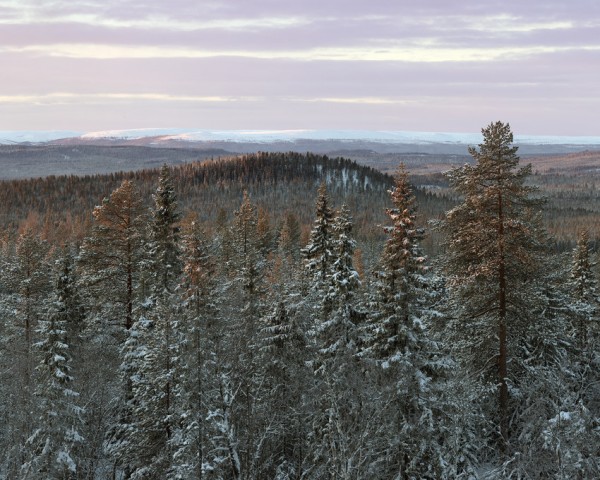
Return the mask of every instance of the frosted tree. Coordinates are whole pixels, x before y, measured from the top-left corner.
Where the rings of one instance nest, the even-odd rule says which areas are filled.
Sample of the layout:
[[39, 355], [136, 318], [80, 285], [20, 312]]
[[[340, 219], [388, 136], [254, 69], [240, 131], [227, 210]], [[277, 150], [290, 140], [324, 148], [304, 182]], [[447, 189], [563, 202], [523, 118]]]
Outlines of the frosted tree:
[[327, 278], [326, 304], [331, 310], [330, 315], [317, 321], [313, 328], [317, 352], [313, 362], [316, 378], [315, 414], [313, 419], [314, 443], [313, 453], [314, 471], [311, 478], [320, 478], [327, 476], [334, 478], [359, 478], [366, 475], [365, 467], [368, 463], [369, 453], [365, 443], [372, 433], [369, 426], [374, 425], [364, 407], [368, 404], [360, 360], [356, 357], [358, 329], [356, 323], [360, 317], [357, 312], [355, 294], [360, 282], [352, 262], [355, 242], [351, 235], [353, 224], [348, 208], [344, 205], [338, 212], [331, 227], [331, 266]]
[[65, 330], [67, 335], [66, 342], [72, 350], [77, 350], [82, 342], [82, 336], [86, 326], [85, 323], [86, 315], [75, 272], [75, 264], [73, 255], [66, 248], [62, 255], [62, 259], [57, 261], [59, 269], [57, 279], [57, 288], [64, 304], [64, 314], [66, 323]]
[[132, 325], [123, 349], [121, 369], [124, 383], [130, 386], [131, 395], [127, 397], [119, 421], [111, 430], [105, 449], [118, 460], [124, 470], [132, 479], [152, 477], [164, 477], [172, 464], [171, 439], [173, 432], [174, 413], [176, 409], [175, 384], [178, 380], [180, 332], [179, 327], [181, 302], [176, 291], [181, 271], [177, 204], [169, 169], [165, 164], [161, 170], [151, 215], [149, 240], [147, 248], [149, 255], [148, 267], [151, 275], [151, 295], [141, 306], [139, 319]]
[[37, 368], [39, 376], [37, 382], [36, 396], [38, 400], [37, 410], [42, 413], [35, 423], [33, 432], [27, 441], [27, 449], [31, 458], [22, 466], [22, 478], [45, 479], [67, 479], [76, 478], [80, 461], [77, 454], [83, 440], [79, 432], [82, 410], [79, 404], [79, 394], [73, 390], [72, 361], [68, 340], [68, 326], [78, 319], [78, 312], [72, 309], [72, 293], [69, 289], [69, 281], [61, 271], [58, 277], [55, 299], [47, 319], [40, 322], [39, 334], [41, 339], [36, 345], [42, 358]]
[[175, 386], [175, 394], [178, 399], [178, 408], [175, 413], [174, 430], [171, 441], [173, 448], [173, 465], [169, 473], [172, 478], [204, 478], [210, 466], [206, 421], [208, 414], [208, 390], [215, 384], [215, 379], [209, 376], [214, 372], [207, 366], [213, 364], [215, 353], [218, 348], [218, 290], [216, 282], [216, 268], [207, 236], [198, 222], [197, 215], [187, 219], [182, 230], [182, 244], [183, 274], [180, 289], [183, 293], [183, 304], [181, 332], [179, 379]]
[[235, 254], [233, 261], [237, 273], [234, 278], [234, 284], [241, 287], [243, 307], [241, 314], [243, 318], [243, 332], [247, 341], [252, 342], [256, 335], [258, 319], [261, 315], [261, 297], [264, 293], [264, 258], [260, 252], [260, 240], [258, 236], [257, 224], [258, 220], [256, 207], [250, 200], [248, 193], [245, 190], [241, 206], [235, 213], [235, 219], [232, 229], [233, 243]]
[[273, 233], [271, 228], [269, 215], [268, 211], [263, 208], [258, 208], [256, 228], [257, 230], [257, 239], [260, 251], [263, 256], [265, 256], [272, 250], [273, 246]]
[[[415, 199], [402, 163], [395, 174], [394, 188], [389, 191], [393, 207], [386, 210], [391, 224], [383, 228], [388, 236], [375, 278], [371, 297], [365, 343], [364, 356], [375, 362], [377, 383], [383, 396], [382, 411], [387, 424], [385, 444], [380, 447], [381, 453], [377, 460], [386, 476], [401, 478], [438, 478], [443, 476], [444, 455], [440, 446], [441, 430], [439, 419], [443, 407], [456, 414], [458, 410], [450, 405], [451, 400], [443, 396], [441, 389], [449, 383], [445, 377], [452, 364], [431, 337], [428, 328], [431, 318], [436, 315], [437, 292], [432, 278], [428, 273], [420, 243], [424, 236], [424, 230], [418, 226]], [[448, 444], [452, 441], [446, 438]]]
[[329, 198], [327, 192], [326, 185], [323, 181], [318, 190], [314, 225], [311, 232], [308, 244], [302, 250], [306, 268], [312, 278], [312, 292], [322, 309], [321, 314], [323, 318], [327, 317], [331, 311], [331, 306], [328, 302], [327, 292], [329, 288], [329, 284], [332, 271], [333, 256], [332, 235], [332, 226], [334, 214], [329, 205]]
[[[46, 302], [52, 288], [51, 280], [51, 269], [48, 257], [50, 247], [31, 227], [27, 227], [16, 239], [14, 252], [6, 258], [0, 273], [5, 302], [4, 350], [10, 352], [10, 361], [3, 366], [4, 400], [0, 407], [8, 421], [3, 429], [3, 443], [8, 449], [6, 456], [9, 475], [17, 476], [16, 470], [24, 461], [21, 448], [32, 429], [32, 416], [23, 412], [33, 412], [33, 395], [35, 388], [35, 380], [36, 350], [34, 346], [39, 338], [38, 326], [46, 314]], [[20, 405], [22, 414], [14, 415], [12, 409], [7, 410], [8, 405]]]
[[312, 373], [306, 364], [310, 350], [304, 329], [294, 296], [288, 289], [289, 285], [275, 291], [272, 300], [274, 305], [262, 321], [259, 356], [265, 369], [264, 377], [266, 386], [263, 401], [270, 417], [268, 444], [266, 450], [267, 454], [263, 462], [266, 467], [262, 472], [270, 478], [296, 478], [301, 475], [305, 455], [307, 450], [305, 443], [308, 432], [307, 421], [309, 417], [308, 406], [304, 400], [305, 389], [311, 384]]
[[149, 253], [151, 258], [151, 268], [154, 276], [153, 283], [154, 291], [160, 294], [160, 291], [172, 293], [178, 284], [182, 266], [180, 256], [179, 238], [180, 234], [178, 206], [170, 170], [167, 165], [163, 165], [160, 172], [157, 189], [153, 196], [154, 204], [151, 215], [150, 230], [151, 228]]
[[[260, 459], [263, 455], [269, 420], [261, 402], [264, 392], [263, 374], [258, 353], [259, 345], [260, 320], [265, 313], [265, 274], [266, 262], [261, 252], [257, 228], [258, 216], [256, 207], [251, 201], [248, 193], [244, 192], [242, 202], [238, 210], [234, 212], [234, 220], [231, 227], [232, 249], [233, 254], [231, 264], [236, 272], [232, 278], [225, 293], [226, 298], [222, 306], [224, 315], [230, 317], [224, 341], [226, 350], [221, 350], [221, 365], [218, 369], [217, 374], [220, 381], [217, 411], [221, 413], [214, 417], [225, 438], [228, 450], [235, 443], [236, 455], [230, 454], [230, 461], [233, 466], [239, 461], [239, 475], [243, 478], [251, 478], [257, 475]], [[236, 435], [232, 437], [234, 430]]]
[[144, 254], [145, 229], [146, 220], [140, 192], [132, 181], [124, 180], [93, 212], [94, 222], [91, 234], [85, 239], [80, 255], [80, 264], [84, 273], [82, 281], [89, 295], [96, 299], [103, 299], [104, 310], [98, 313], [104, 318], [118, 318], [118, 326], [127, 330], [132, 326], [134, 319], [134, 307], [139, 298], [139, 286]]
[[356, 315], [354, 301], [355, 292], [360, 284], [359, 276], [353, 266], [353, 255], [356, 243], [351, 235], [353, 226], [352, 219], [348, 207], [344, 204], [337, 214], [332, 225], [332, 263], [328, 281], [328, 290], [326, 296], [326, 304], [330, 305], [333, 310], [331, 317], [318, 324], [316, 329], [320, 350], [320, 354], [323, 359], [335, 356], [338, 349], [356, 351], [356, 326], [353, 320]]
[[573, 360], [575, 351], [568, 335], [571, 315], [573, 311], [564, 280], [568, 276], [562, 265], [557, 264], [554, 258], [548, 257], [540, 259], [541, 268], [537, 278], [530, 279], [528, 302], [529, 322], [520, 325], [519, 335], [511, 365], [511, 413], [510, 428], [511, 438], [505, 453], [500, 459], [501, 466], [497, 475], [502, 478], [563, 478], [558, 474], [562, 468], [560, 457], [568, 450], [572, 450], [574, 443], [569, 437], [557, 438], [567, 430], [554, 431], [555, 444], [551, 447], [546, 433], [551, 424], [551, 420], [562, 412], [570, 412], [577, 416], [577, 367]]
[[571, 273], [571, 290], [577, 317], [574, 327], [576, 338], [580, 349], [589, 353], [593, 351], [597, 341], [600, 330], [597, 317], [600, 300], [596, 278], [593, 270], [596, 265], [591, 258], [589, 242], [589, 234], [588, 230], [582, 230], [579, 235], [576, 248], [573, 253], [573, 257]]
[[[540, 449], [547, 459], [543, 464], [549, 473], [556, 478], [597, 478], [600, 474], [600, 463], [595, 452], [600, 442], [600, 432], [597, 427], [600, 420], [600, 396], [598, 370], [600, 363], [597, 350], [598, 340], [598, 304], [597, 281], [593, 269], [595, 265], [591, 257], [588, 232], [584, 230], [579, 233], [577, 245], [573, 252], [570, 268], [570, 281], [565, 284], [564, 278], [568, 276], [568, 272], [560, 272], [556, 283], [560, 283], [563, 290], [558, 315], [569, 315], [562, 324], [567, 326], [560, 333], [563, 342], [571, 342], [564, 349], [568, 354], [564, 354], [559, 368], [544, 372], [546, 376], [552, 376], [545, 390], [532, 392], [536, 413], [545, 412], [540, 427]], [[530, 384], [539, 386], [541, 374], [538, 370]], [[545, 330], [551, 330], [554, 325], [546, 325]], [[544, 403], [551, 405], [543, 409]]]
[[121, 421], [129, 417], [126, 406], [132, 395], [130, 377], [120, 379], [114, 374], [122, 360], [120, 353], [135, 321], [136, 310], [142, 301], [143, 266], [145, 262], [147, 212], [142, 203], [140, 191], [132, 181], [124, 180], [102, 203], [94, 208], [91, 232], [84, 240], [77, 263], [79, 276], [78, 282], [87, 310], [88, 317], [85, 348], [89, 359], [102, 355], [103, 362], [96, 364], [91, 378], [86, 383], [84, 392], [89, 400], [87, 405], [88, 425], [96, 424], [96, 433], [88, 431], [86, 445], [95, 449], [98, 456], [102, 439], [98, 430], [107, 428], [105, 424], [111, 425], [108, 440], [113, 435], [112, 430]]
[[424, 236], [424, 230], [417, 225], [415, 200], [404, 166], [401, 164], [395, 176], [395, 186], [390, 192], [393, 207], [385, 211], [393, 225], [383, 227], [388, 236], [376, 275], [374, 303], [370, 320], [371, 326], [371, 337], [368, 348], [370, 356], [381, 360], [385, 366], [400, 353], [406, 349], [413, 351], [421, 349], [421, 345], [409, 345], [413, 342], [422, 341], [424, 337], [422, 316], [431, 296], [427, 288], [425, 257], [419, 245]]
[[526, 359], [520, 345], [524, 334], [535, 320], [529, 315], [531, 299], [542, 263], [545, 239], [536, 210], [541, 203], [533, 197], [535, 189], [524, 183], [531, 170], [530, 165], [518, 169], [517, 147], [512, 145], [513, 135], [508, 124], [496, 122], [482, 130], [483, 140], [478, 149], [469, 148], [475, 163], [451, 171], [448, 176], [451, 184], [462, 197], [461, 203], [447, 213], [444, 225], [448, 237], [445, 261], [447, 283], [455, 309], [448, 330], [465, 368], [482, 379], [496, 392], [496, 401], [490, 403], [488, 412], [496, 425], [500, 449], [506, 450], [510, 440], [511, 405], [510, 390], [520, 383], [518, 364]]

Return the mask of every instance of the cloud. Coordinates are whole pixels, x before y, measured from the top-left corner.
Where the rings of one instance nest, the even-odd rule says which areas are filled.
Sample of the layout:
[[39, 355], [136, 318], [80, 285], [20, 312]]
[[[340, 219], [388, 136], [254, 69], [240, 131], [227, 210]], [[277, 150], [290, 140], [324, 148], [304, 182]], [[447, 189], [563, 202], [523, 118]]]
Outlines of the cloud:
[[275, 2], [271, 0], [127, 0], [0, 0], [0, 62], [3, 67], [3, 88], [0, 100], [6, 111], [6, 122], [54, 123], [59, 116], [65, 128], [79, 128], [78, 123], [104, 122], [101, 128], [113, 128], [109, 121], [147, 124], [202, 121], [219, 123], [222, 128], [252, 128], [256, 122], [267, 128], [367, 127], [408, 129], [420, 118], [419, 129], [434, 129], [434, 122], [467, 125], [501, 116], [516, 123], [519, 117], [530, 123], [543, 110], [542, 123], [569, 118], [569, 129], [594, 129], [597, 106], [597, 80], [600, 73], [600, 2], [585, 2], [502, 0], [455, 2], [440, 0], [408, 2], [349, 0], [304, 0], [300, 2]]
[[410, 103], [414, 103], [414, 100], [401, 99], [382, 97], [318, 97], [316, 98], [292, 98], [291, 101], [298, 102], [321, 103], [348, 104], [373, 105], [405, 105]]
[[63, 44], [31, 45], [22, 47], [0, 46], [0, 52], [87, 59], [170, 59], [181, 58], [202, 59], [220, 57], [241, 57], [259, 59], [284, 59], [300, 61], [332, 61], [397, 62], [432, 63], [445, 62], [449, 63], [464, 62], [490, 62], [498, 60], [521, 58], [544, 54], [569, 52], [577, 50], [593, 52], [600, 51], [600, 43], [581, 46], [512, 46], [491, 48], [471, 47], [456, 48], [439, 46], [399, 45], [352, 47], [328, 47], [299, 50], [227, 50], [215, 49], [211, 50], [181, 46], [151, 46], [96, 44]]
[[135, 102], [172, 102], [195, 103], [216, 103], [257, 101], [261, 99], [257, 97], [225, 96], [172, 95], [174, 94], [152, 93], [83, 93], [53, 92], [55, 93], [37, 94], [26, 94], [0, 95], [0, 104], [24, 104], [47, 105], [76, 104], [104, 104], [112, 102], [117, 103], [126, 102], [130, 103]]

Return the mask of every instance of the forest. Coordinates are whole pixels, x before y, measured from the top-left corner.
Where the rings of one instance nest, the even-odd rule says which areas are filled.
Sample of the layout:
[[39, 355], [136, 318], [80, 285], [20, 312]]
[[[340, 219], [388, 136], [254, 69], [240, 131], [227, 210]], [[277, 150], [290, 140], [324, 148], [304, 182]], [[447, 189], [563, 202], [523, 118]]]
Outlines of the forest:
[[589, 175], [585, 183], [555, 172], [535, 172], [519, 158], [509, 125], [496, 121], [482, 130], [482, 143], [469, 149], [470, 161], [443, 174], [413, 176], [401, 163], [393, 176], [346, 159], [306, 153], [260, 153], [132, 172], [3, 181], [0, 190], [0, 379], [0, 478], [43, 480], [279, 479], [600, 479], [600, 335], [596, 253], [599, 235], [597, 192]]

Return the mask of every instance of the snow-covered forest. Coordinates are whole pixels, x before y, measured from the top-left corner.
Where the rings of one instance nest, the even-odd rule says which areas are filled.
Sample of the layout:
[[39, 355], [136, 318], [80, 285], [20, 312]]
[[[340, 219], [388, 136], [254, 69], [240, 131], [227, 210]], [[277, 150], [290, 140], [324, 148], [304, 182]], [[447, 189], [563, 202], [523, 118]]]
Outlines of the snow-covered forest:
[[[0, 477], [10, 479], [290, 479], [600, 479], [599, 295], [589, 234], [582, 228], [574, 251], [558, 255], [541, 219], [545, 203], [527, 181], [532, 169], [520, 164], [509, 125], [498, 122], [484, 128], [482, 143], [469, 151], [476, 162], [450, 171], [447, 176], [459, 202], [434, 223], [423, 218], [406, 170], [400, 164], [381, 216], [379, 255], [366, 268], [356, 241], [356, 217], [367, 218], [359, 200], [333, 205], [326, 171], [312, 199], [311, 226], [303, 242], [300, 211], [286, 211], [275, 230], [266, 211], [245, 191], [230, 219], [222, 214], [208, 223], [202, 211], [184, 213], [170, 168], [162, 167], [149, 210], [135, 180], [125, 179], [93, 212], [93, 219], [77, 241], [51, 241], [31, 227], [3, 238], [0, 260]], [[423, 244], [433, 233], [444, 240], [434, 258], [425, 255]], [[215, 211], [219, 206], [208, 202], [202, 208]], [[368, 176], [357, 182], [368, 191]]]

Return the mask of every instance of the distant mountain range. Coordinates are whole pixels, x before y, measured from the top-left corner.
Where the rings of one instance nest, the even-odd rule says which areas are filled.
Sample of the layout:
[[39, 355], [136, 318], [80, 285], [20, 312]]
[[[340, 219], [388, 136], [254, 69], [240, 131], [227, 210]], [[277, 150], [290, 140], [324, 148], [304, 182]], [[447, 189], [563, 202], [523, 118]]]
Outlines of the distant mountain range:
[[[328, 130], [225, 130], [179, 129], [136, 129], [92, 132], [60, 131], [0, 131], [0, 144], [42, 144], [65, 145], [83, 144], [92, 145], [126, 145], [185, 148], [214, 148], [241, 153], [257, 151], [276, 151], [280, 150], [313, 151], [319, 153], [348, 150], [367, 150], [379, 153], [397, 153], [465, 154], [467, 145], [478, 145], [482, 141], [481, 133], [451, 133], [429, 132]], [[523, 154], [569, 153], [578, 151], [600, 149], [600, 136], [543, 136], [515, 135], [515, 143], [519, 145]]]

